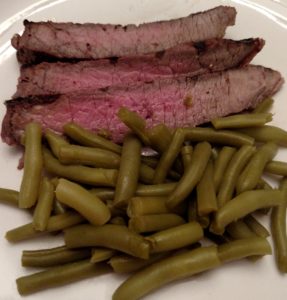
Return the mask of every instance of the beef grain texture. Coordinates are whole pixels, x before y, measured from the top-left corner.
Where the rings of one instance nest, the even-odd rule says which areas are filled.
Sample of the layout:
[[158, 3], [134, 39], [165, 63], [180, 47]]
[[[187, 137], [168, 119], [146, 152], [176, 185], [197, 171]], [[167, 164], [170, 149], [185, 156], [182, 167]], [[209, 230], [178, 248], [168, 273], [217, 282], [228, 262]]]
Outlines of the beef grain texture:
[[249, 39], [238, 41], [219, 39], [213, 39], [203, 42], [182, 44], [165, 51], [131, 57], [125, 57], [115, 60], [103, 59], [87, 61], [82, 61], [75, 63], [50, 63], [44, 62], [37, 65], [21, 68], [21, 72], [18, 82], [17, 91], [14, 97], [26, 97], [36, 95], [43, 95], [62, 94], [74, 92], [85, 92], [114, 85], [125, 85], [140, 81], [148, 82], [159, 78], [163, 79], [180, 75], [186, 75], [191, 77], [211, 72], [220, 71], [231, 68], [247, 65], [257, 53], [261, 50], [265, 42], [261, 39]]
[[114, 57], [131, 56], [160, 51], [173, 47], [179, 44], [193, 41], [194, 42], [215, 38], [219, 38], [223, 37], [228, 26], [234, 25], [236, 14], [235, 7], [220, 6], [219, 7], [185, 17], [168, 21], [162, 21], [142, 24], [138, 26], [134, 25], [126, 25], [126, 26], [106, 24], [107, 25], [86, 23], [85, 24], [65, 23], [43, 22], [34, 22], [24, 21], [25, 30], [22, 36], [17, 34], [12, 39], [12, 45], [21, 53], [17, 56], [21, 63], [30, 63], [37, 59], [37, 55], [45, 57], [49, 56], [58, 58], [79, 59], [93, 59], [109, 57]]
[[111, 139], [120, 143], [129, 129], [118, 119], [117, 114], [120, 107], [126, 107], [140, 114], [146, 120], [148, 128], [163, 122], [170, 128], [194, 126], [204, 123], [212, 119], [241, 111], [255, 106], [267, 97], [271, 96], [281, 87], [283, 80], [279, 72], [259, 66], [250, 66], [201, 76], [193, 78], [182, 77], [139, 84], [127, 87], [113, 87], [87, 94], [72, 93], [63, 95], [43, 96], [38, 96], [27, 98], [20, 98], [6, 102], [7, 111], [3, 121], [1, 134], [3, 141], [9, 144], [19, 143], [25, 125], [31, 121], [36, 121], [41, 123], [44, 129], [49, 128], [61, 134], [63, 125], [72, 121], [95, 132], [109, 132]]

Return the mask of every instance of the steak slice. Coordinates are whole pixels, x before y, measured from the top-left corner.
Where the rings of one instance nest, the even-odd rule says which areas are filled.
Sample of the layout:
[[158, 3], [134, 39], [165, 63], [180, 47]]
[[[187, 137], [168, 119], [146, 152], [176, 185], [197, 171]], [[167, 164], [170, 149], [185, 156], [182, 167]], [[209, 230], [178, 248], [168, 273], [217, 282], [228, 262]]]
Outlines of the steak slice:
[[26, 67], [21, 69], [21, 74], [18, 80], [17, 92], [14, 97], [25, 97], [35, 95], [62, 94], [74, 92], [83, 92], [113, 85], [124, 85], [139, 81], [151, 81], [159, 78], [162, 79], [179, 75], [187, 75], [190, 77], [210, 72], [219, 71], [244, 65], [249, 63], [256, 54], [262, 49], [264, 42], [262, 39], [249, 39], [238, 41], [218, 39], [215, 39], [202, 42], [182, 44], [165, 51], [138, 56], [119, 58], [115, 60], [103, 59], [87, 61], [82, 61], [75, 63], [49, 63], [45, 62], [34, 66]]
[[63, 125], [72, 121], [95, 132], [110, 132], [110, 138], [116, 142], [121, 142], [128, 129], [117, 117], [117, 113], [120, 107], [126, 107], [140, 114], [146, 121], [148, 127], [164, 122], [169, 128], [195, 126], [209, 121], [214, 118], [236, 113], [249, 108], [254, 107], [264, 99], [272, 95], [281, 87], [283, 80], [279, 72], [259, 66], [250, 66], [201, 76], [194, 78], [181, 77], [139, 84], [127, 87], [112, 87], [99, 90], [89, 94], [72, 93], [63, 95], [37, 96], [6, 101], [7, 111], [3, 121], [1, 135], [4, 142], [11, 144], [19, 142], [25, 126], [29, 121], [36, 121], [41, 123], [44, 129], [49, 128], [61, 134]]
[[[45, 56], [50, 56], [58, 58], [81, 59], [93, 59], [111, 57], [131, 56], [160, 51], [173, 47], [179, 44], [193, 41], [194, 42], [209, 39], [223, 37], [228, 26], [234, 25], [236, 14], [235, 7], [220, 6], [219, 7], [185, 17], [168, 21], [162, 21], [142, 24], [138, 26], [134, 25], [126, 25], [126, 26], [106, 24], [107, 25], [86, 23], [85, 24], [65, 23], [43, 22], [34, 22], [24, 21], [25, 30], [22, 36], [16, 34], [12, 39], [12, 45], [18, 50], [23, 52], [18, 57], [21, 63], [31, 62], [31, 58], [38, 54]], [[31, 51], [37, 54], [30, 53]]]

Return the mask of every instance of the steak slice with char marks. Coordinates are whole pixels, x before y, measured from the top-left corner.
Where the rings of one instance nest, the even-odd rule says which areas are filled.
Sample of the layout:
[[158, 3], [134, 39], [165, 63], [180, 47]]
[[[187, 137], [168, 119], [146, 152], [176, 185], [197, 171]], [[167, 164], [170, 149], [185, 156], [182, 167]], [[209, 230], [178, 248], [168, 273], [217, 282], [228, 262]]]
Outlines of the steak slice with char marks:
[[264, 40], [260, 39], [249, 39], [238, 41], [219, 39], [214, 39], [202, 42], [182, 44], [165, 51], [139, 56], [118, 58], [117, 60], [102, 59], [89, 61], [82, 61], [75, 63], [49, 63], [45, 62], [37, 65], [22, 68], [18, 82], [17, 91], [14, 97], [25, 97], [35, 95], [64, 94], [74, 92], [83, 92], [113, 85], [125, 85], [140, 81], [151, 81], [181, 75], [186, 75], [190, 77], [211, 72], [220, 71], [231, 68], [242, 66], [248, 64], [257, 53], [261, 50], [264, 45]]
[[236, 14], [235, 7], [220, 6], [219, 7], [178, 19], [148, 23], [142, 24], [138, 26], [134, 25], [126, 25], [126, 26], [106, 24], [107, 25], [86, 23], [84, 24], [66, 23], [44, 22], [34, 22], [24, 21], [25, 30], [22, 36], [17, 34], [12, 39], [12, 45], [21, 53], [17, 56], [21, 63], [31, 63], [31, 60], [37, 59], [37, 55], [49, 56], [58, 58], [79, 59], [94, 59], [110, 57], [114, 57], [131, 56], [160, 51], [170, 48], [182, 43], [200, 41], [215, 38], [219, 38], [223, 37], [228, 26], [234, 25]]
[[3, 141], [9, 144], [19, 143], [20, 138], [27, 123], [31, 121], [36, 121], [41, 123], [44, 129], [48, 128], [60, 133], [64, 124], [73, 121], [86, 128], [96, 132], [109, 132], [111, 139], [120, 143], [128, 129], [117, 117], [117, 113], [120, 107], [126, 107], [140, 114], [146, 121], [148, 127], [164, 122], [169, 128], [195, 126], [209, 121], [215, 118], [239, 112], [255, 106], [267, 97], [271, 96], [281, 88], [283, 80], [279, 72], [259, 66], [247, 66], [242, 68], [204, 75], [194, 78], [182, 77], [164, 80], [159, 80], [152, 82], [123, 87], [111, 87], [88, 94], [71, 93], [71, 94], [47, 96], [38, 96], [27, 98], [19, 98], [14, 100], [6, 101], [7, 112], [3, 121], [1, 135]]

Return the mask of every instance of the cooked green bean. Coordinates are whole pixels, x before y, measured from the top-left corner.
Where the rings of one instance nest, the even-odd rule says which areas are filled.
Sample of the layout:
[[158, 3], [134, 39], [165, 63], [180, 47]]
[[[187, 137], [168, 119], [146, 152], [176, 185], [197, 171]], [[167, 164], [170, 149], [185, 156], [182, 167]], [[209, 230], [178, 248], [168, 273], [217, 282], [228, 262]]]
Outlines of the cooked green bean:
[[110, 212], [108, 208], [97, 196], [93, 195], [87, 190], [81, 186], [75, 183], [69, 181], [65, 179], [60, 179], [55, 192], [58, 200], [68, 206], [71, 207], [77, 211], [88, 220], [91, 224], [96, 225], [101, 225], [105, 224], [109, 220], [111, 216]]
[[158, 159], [156, 155], [156, 157], [150, 156], [142, 156], [141, 159], [142, 163], [146, 164], [147, 165], [152, 168], [156, 168], [156, 167], [158, 163]]
[[237, 260], [247, 257], [256, 255], [267, 255], [272, 254], [272, 250], [270, 245], [266, 239], [261, 237], [252, 237], [250, 238], [242, 239], [233, 241], [223, 244], [218, 247], [218, 255], [221, 262], [225, 262]]
[[257, 236], [241, 218], [240, 220], [238, 220], [229, 224], [226, 228], [226, 232], [234, 239], [242, 239], [255, 237]]
[[274, 174], [276, 175], [287, 176], [287, 164], [286, 162], [278, 161], [270, 161], [265, 167], [264, 171], [268, 173]]
[[270, 234], [268, 230], [259, 222], [251, 215], [249, 215], [244, 218], [244, 220], [245, 222], [256, 235], [260, 237], [266, 238], [271, 235]]
[[64, 146], [70, 145], [66, 139], [62, 136], [53, 132], [52, 130], [48, 129], [46, 129], [45, 133], [45, 137], [48, 142], [48, 143], [53, 154], [59, 159], [59, 155], [60, 149], [63, 145]]
[[269, 111], [271, 108], [274, 102], [275, 101], [271, 98], [266, 98], [265, 100], [258, 105], [256, 107], [252, 112], [253, 113], [264, 113], [269, 112]]
[[90, 260], [93, 263], [97, 263], [108, 260], [109, 259], [117, 252], [114, 250], [102, 248], [94, 248], [92, 251], [92, 256]]
[[167, 258], [153, 264], [138, 272], [130, 277], [123, 283], [120, 286], [115, 292], [112, 299], [115, 300], [127, 300], [125, 299], [134, 300], [139, 299], [152, 291], [170, 282], [189, 277], [193, 275], [216, 267], [221, 264], [218, 255], [217, 248], [213, 246], [210, 247], [200, 248]]
[[173, 192], [169, 196], [167, 200], [167, 206], [170, 208], [174, 208], [183, 201], [189, 195], [200, 180], [203, 174], [210, 157], [211, 153], [211, 147], [209, 143], [205, 142], [201, 142], [196, 145], [193, 152], [192, 157], [192, 162], [190, 166], [184, 173], [178, 184]]
[[262, 178], [260, 178], [256, 187], [257, 189], [272, 190], [273, 190], [272, 186], [265, 180]]
[[198, 213], [196, 197], [191, 197], [191, 199], [189, 199], [188, 206], [188, 220], [189, 222], [194, 221], [198, 222], [201, 226], [202, 228], [206, 228], [209, 226], [210, 222], [209, 216], [199, 216]]
[[10, 204], [14, 206], [18, 206], [19, 192], [11, 189], [0, 188], [0, 203]]
[[109, 223], [112, 224], [118, 225], [122, 225], [126, 226], [127, 224], [127, 223], [123, 217], [119, 216], [117, 216], [113, 217], [112, 219], [110, 219]]
[[264, 143], [269, 142], [273, 142], [279, 145], [283, 146], [287, 146], [287, 132], [284, 130], [278, 127], [267, 125], [264, 126], [256, 128], [248, 128], [240, 129], [239, 131], [244, 134], [248, 135], [252, 137], [258, 142], [262, 142]]
[[26, 295], [31, 294], [35, 292], [49, 288], [59, 286], [94, 276], [99, 276], [110, 272], [110, 267], [106, 264], [94, 264], [87, 260], [76, 262], [67, 264], [60, 266], [55, 267], [48, 270], [44, 271], [21, 277], [16, 280], [18, 291], [21, 295]]
[[80, 164], [102, 168], [110, 168], [115, 169], [119, 167], [120, 161], [120, 156], [112, 151], [107, 150], [98, 148], [81, 146], [75, 145], [67, 145], [59, 147], [58, 157], [60, 162], [64, 164]]
[[284, 199], [284, 192], [277, 190], [270, 191], [262, 190], [257, 190], [251, 191], [244, 192], [239, 195], [227, 203], [216, 212], [214, 220], [212, 224], [212, 230], [214, 233], [221, 234], [223, 233], [226, 226], [232, 222], [244, 217], [250, 213], [254, 212], [258, 209], [268, 207], [277, 206], [283, 203]]
[[149, 258], [149, 244], [143, 237], [136, 233], [130, 230], [126, 227], [121, 225], [107, 224], [101, 226], [84, 225], [76, 226], [72, 228], [65, 230], [65, 242], [67, 247], [70, 248], [92, 247], [97, 246], [104, 247], [121, 251], [128, 254], [145, 259]]
[[254, 139], [245, 134], [238, 132], [226, 130], [215, 130], [211, 128], [203, 128], [198, 127], [194, 128], [183, 128], [185, 139], [186, 141], [199, 142], [206, 141], [211, 143], [220, 144], [239, 147], [245, 145], [254, 145]]
[[57, 248], [46, 249], [27, 251], [23, 251], [21, 260], [22, 262], [22, 266], [29, 267], [50, 267], [59, 265], [69, 263], [88, 258], [91, 256], [91, 249], [75, 249], [77, 250], [68, 249], [64, 246], [56, 247]]
[[151, 253], [163, 252], [182, 248], [192, 244], [199, 241], [204, 236], [203, 230], [199, 223], [195, 222], [190, 222], [185, 224], [173, 227], [156, 233], [145, 238], [150, 242], [151, 248]]
[[205, 170], [198, 184], [196, 189], [197, 191], [197, 207], [198, 215], [201, 216], [209, 215], [211, 213], [217, 211], [217, 202], [215, 188], [214, 183], [214, 179], [213, 162], [210, 160], [207, 165]]
[[236, 186], [236, 190], [238, 194], [248, 190], [252, 190], [256, 187], [266, 165], [272, 158], [276, 155], [278, 148], [276, 144], [270, 142], [265, 144], [257, 150], [245, 167], [238, 179]]
[[36, 230], [43, 231], [47, 228], [48, 223], [52, 210], [53, 206], [54, 194], [54, 187], [47, 177], [43, 177], [42, 181], [40, 185], [39, 198], [34, 211], [33, 218], [33, 225]]
[[110, 188], [93, 188], [89, 190], [89, 192], [95, 195], [100, 198], [100, 199], [104, 201], [113, 199], [114, 198], [115, 190]]
[[147, 185], [139, 184], [136, 191], [135, 195], [138, 196], [144, 197], [155, 196], [166, 196], [170, 194], [176, 188], [177, 184], [178, 183], [171, 182], [173, 183], [167, 183], [151, 185]]
[[37, 237], [50, 232], [56, 232], [78, 224], [82, 223], [86, 220], [77, 213], [73, 212], [68, 212], [66, 213], [50, 217], [47, 227], [45, 231], [36, 231], [34, 228], [33, 223], [29, 223], [13, 229], [8, 231], [5, 236], [9, 242], [17, 242]]
[[35, 205], [38, 197], [39, 189], [40, 185], [42, 168], [43, 164], [41, 139], [42, 137], [42, 132], [40, 124], [36, 123], [28, 123], [25, 128], [25, 143], [24, 166], [24, 170], [20, 189], [19, 196], [19, 201], [18, 203], [20, 208], [29, 208]]
[[156, 214], [142, 215], [134, 216], [129, 219], [129, 228], [134, 231], [139, 233], [146, 232], [150, 232], [164, 230], [185, 223], [184, 219], [176, 214], [169, 213], [167, 214]]
[[227, 129], [238, 128], [255, 127], [262, 126], [266, 123], [272, 121], [272, 114], [270, 113], [254, 113], [251, 115], [247, 113], [248, 114], [241, 114], [235, 115], [219, 118], [213, 119], [211, 122], [214, 128], [217, 129], [222, 129], [229, 128]]
[[255, 147], [247, 145], [244, 145], [233, 155], [227, 167], [222, 179], [221, 183], [219, 187], [217, 198], [218, 202], [218, 207], [221, 207], [232, 198], [234, 192], [237, 179], [239, 175], [247, 163], [250, 158], [255, 152]]
[[143, 163], [140, 164], [139, 173], [139, 179], [142, 183], [147, 184], [151, 184], [153, 181], [154, 176], [155, 172], [155, 170], [147, 165]]
[[168, 172], [171, 168], [176, 159], [176, 158], [180, 152], [184, 139], [183, 130], [182, 128], [178, 128], [180, 129], [176, 129], [168, 148], [164, 151], [160, 159], [155, 171], [153, 183], [158, 184], [163, 183], [167, 176]]
[[55, 199], [54, 198], [53, 208], [53, 212], [55, 215], [62, 214], [68, 211], [68, 207], [62, 203]]
[[65, 134], [82, 145], [85, 146], [95, 147], [104, 149], [109, 150], [116, 153], [121, 153], [121, 146], [118, 145], [92, 132], [88, 130], [83, 128], [76, 124], [72, 122], [65, 124], [63, 128]]
[[60, 163], [57, 159], [53, 157], [49, 150], [43, 149], [44, 164], [47, 171], [54, 175], [59, 176], [78, 182], [86, 184], [104, 186], [115, 186], [117, 177], [118, 175], [118, 171], [113, 169], [92, 168], [90, 167], [78, 165], [64, 165]]
[[117, 114], [119, 118], [125, 125], [131, 129], [131, 131], [135, 133], [143, 143], [145, 145], [149, 145], [150, 143], [148, 133], [147, 135], [146, 124], [145, 119], [144, 119], [137, 113], [130, 110], [125, 107], [121, 107], [118, 112], [118, 114]]
[[141, 151], [141, 144], [139, 140], [135, 136], [131, 135], [127, 135], [124, 140], [121, 159], [119, 172], [115, 190], [114, 203], [117, 206], [121, 207], [127, 205], [130, 198], [133, 197], [136, 191], [137, 187], [140, 169]]
[[275, 250], [276, 261], [278, 269], [283, 273], [287, 273], [287, 246], [286, 223], [287, 196], [286, 198], [287, 191], [287, 182], [286, 177], [281, 181], [280, 188], [284, 193], [284, 200], [282, 204], [272, 209], [271, 219], [271, 223], [272, 237], [274, 242]]
[[106, 200], [105, 202], [111, 213], [111, 216], [112, 218], [120, 216], [121, 217], [125, 217], [126, 215], [125, 209], [117, 208], [119, 207], [114, 206], [114, 201], [112, 200]]
[[216, 192], [218, 192], [218, 191], [220, 184], [221, 181], [224, 176], [224, 174], [231, 159], [236, 151], [236, 149], [232, 147], [224, 146], [219, 152], [214, 164], [214, 183]]
[[164, 123], [157, 125], [148, 130], [148, 135], [150, 143], [153, 149], [155, 149], [157, 152], [162, 153], [166, 150], [172, 139], [172, 135], [169, 129]]
[[117, 273], [128, 273], [137, 271], [154, 263], [166, 257], [169, 253], [170, 252], [166, 252], [162, 253], [158, 253], [151, 255], [149, 259], [145, 259], [135, 258], [135, 257], [122, 254], [114, 256], [108, 261], [108, 264], [112, 267], [114, 272]]
[[190, 145], [186, 145], [182, 147], [181, 151], [181, 155], [184, 168], [185, 171], [191, 164], [192, 158], [193, 147]]

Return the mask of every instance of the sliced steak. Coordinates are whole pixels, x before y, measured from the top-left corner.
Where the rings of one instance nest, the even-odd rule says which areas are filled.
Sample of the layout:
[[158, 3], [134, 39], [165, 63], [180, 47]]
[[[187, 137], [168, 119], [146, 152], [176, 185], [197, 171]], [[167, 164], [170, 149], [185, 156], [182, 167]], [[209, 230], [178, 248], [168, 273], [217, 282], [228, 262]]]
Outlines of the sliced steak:
[[238, 112], [255, 106], [267, 97], [272, 95], [281, 87], [283, 80], [279, 72], [259, 66], [248, 66], [241, 68], [200, 76], [196, 78], [190, 78], [184, 77], [162, 80], [125, 87], [111, 87], [88, 94], [71, 93], [71, 94], [47, 96], [38, 96], [27, 98], [19, 98], [14, 100], [6, 101], [7, 112], [2, 124], [2, 130], [1, 134], [3, 141], [9, 144], [18, 143], [26, 123], [36, 121], [41, 123], [44, 129], [49, 128], [57, 132], [62, 132], [62, 128], [65, 123], [73, 121], [86, 128], [96, 132], [109, 132], [111, 139], [117, 142], [121, 142], [124, 135], [129, 129], [117, 118], [117, 113], [120, 107], [127, 107], [133, 111], [137, 112], [146, 119], [148, 127], [164, 122], [169, 128], [192, 126], [207, 122], [214, 118]]
[[[168, 21], [162, 21], [142, 24], [138, 26], [134, 25], [120, 26], [122, 25], [100, 24], [95, 24], [87, 23], [83, 24], [67, 23], [41, 22], [30, 22], [26, 20], [24, 22], [25, 29], [23, 35], [15, 35], [12, 40], [12, 45], [18, 50], [23, 52], [18, 57], [22, 63], [27, 63], [25, 56], [31, 64], [31, 58], [38, 54], [42, 55], [46, 55], [58, 58], [83, 59], [93, 59], [111, 57], [132, 56], [147, 53], [161, 51], [175, 46], [179, 44], [193, 41], [194, 42], [215, 38], [223, 37], [227, 27], [234, 24], [236, 15], [236, 10], [232, 7], [220, 6], [213, 9], [181, 18]], [[31, 51], [37, 53], [29, 53]]]
[[116, 60], [103, 59], [87, 61], [83, 61], [75, 63], [48, 63], [46, 62], [33, 66], [22, 68], [18, 83], [16, 97], [24, 97], [36, 95], [61, 94], [75, 92], [83, 92], [113, 85], [124, 85], [139, 81], [151, 81], [160, 78], [162, 79], [180, 75], [187, 75], [190, 77], [206, 73], [223, 70], [244, 65], [250, 62], [255, 55], [263, 48], [264, 41], [260, 39], [248, 39], [240, 41], [236, 41], [219, 39], [214, 39], [203, 42], [183, 44], [162, 52], [138, 56], [120, 58]]

